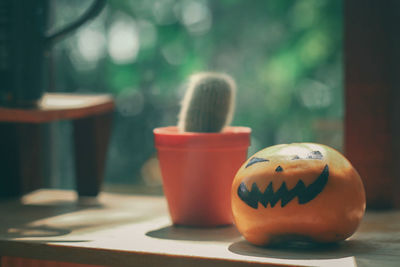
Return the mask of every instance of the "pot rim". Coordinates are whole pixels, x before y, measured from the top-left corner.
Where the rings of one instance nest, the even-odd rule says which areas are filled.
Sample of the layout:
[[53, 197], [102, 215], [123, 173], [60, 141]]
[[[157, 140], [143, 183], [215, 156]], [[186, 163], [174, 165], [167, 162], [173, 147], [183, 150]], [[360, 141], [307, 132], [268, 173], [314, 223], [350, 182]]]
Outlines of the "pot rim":
[[225, 127], [223, 132], [215, 133], [180, 132], [177, 126], [168, 126], [166, 127], [161, 127], [153, 129], [155, 145], [158, 148], [231, 148], [248, 147], [250, 144], [250, 140], [251, 128], [238, 126], [229, 126]]
[[182, 136], [180, 135], [187, 136], [209, 136], [232, 135], [243, 134], [247, 134], [251, 133], [251, 128], [247, 127], [239, 126], [229, 126], [225, 127], [223, 131], [215, 133], [216, 132], [185, 132], [179, 131], [177, 126], [167, 126], [165, 127], [159, 127], [154, 129], [153, 132], [156, 134], [170, 135], [177, 136], [177, 135]]

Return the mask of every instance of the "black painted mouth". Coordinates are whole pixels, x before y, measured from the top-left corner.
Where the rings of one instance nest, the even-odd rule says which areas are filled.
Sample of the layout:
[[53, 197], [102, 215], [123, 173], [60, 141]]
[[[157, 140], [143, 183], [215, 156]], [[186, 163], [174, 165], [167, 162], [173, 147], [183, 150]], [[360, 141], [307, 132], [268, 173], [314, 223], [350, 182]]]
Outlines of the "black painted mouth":
[[322, 192], [328, 180], [329, 174], [329, 169], [328, 165], [325, 165], [324, 169], [316, 180], [307, 187], [302, 180], [299, 180], [294, 188], [290, 190], [287, 189], [286, 182], [283, 182], [279, 189], [274, 193], [272, 181], [270, 182], [268, 186], [262, 194], [256, 183], [253, 183], [250, 192], [243, 182], [239, 185], [237, 193], [240, 199], [252, 208], [257, 209], [259, 201], [266, 209], [269, 203], [272, 209], [280, 199], [282, 208], [296, 197], [298, 198], [298, 204], [305, 204], [314, 199], [318, 194]]

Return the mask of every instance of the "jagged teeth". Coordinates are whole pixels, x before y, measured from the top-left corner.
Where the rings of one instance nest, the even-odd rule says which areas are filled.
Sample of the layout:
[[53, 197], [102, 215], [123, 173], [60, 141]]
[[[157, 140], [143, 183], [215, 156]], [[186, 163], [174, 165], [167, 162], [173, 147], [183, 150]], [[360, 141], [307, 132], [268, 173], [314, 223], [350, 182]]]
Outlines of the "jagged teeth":
[[328, 180], [329, 174], [329, 168], [326, 164], [322, 172], [316, 180], [307, 187], [301, 179], [296, 183], [295, 187], [289, 190], [287, 188], [286, 182], [282, 183], [279, 188], [276, 192], [274, 192], [272, 180], [264, 191], [262, 193], [256, 183], [253, 183], [249, 191], [247, 187], [243, 182], [239, 185], [237, 193], [240, 199], [252, 208], [257, 209], [260, 202], [266, 208], [269, 203], [272, 209], [280, 199], [281, 203], [282, 208], [296, 197], [298, 198], [298, 204], [305, 204], [313, 199], [322, 191], [326, 184]]

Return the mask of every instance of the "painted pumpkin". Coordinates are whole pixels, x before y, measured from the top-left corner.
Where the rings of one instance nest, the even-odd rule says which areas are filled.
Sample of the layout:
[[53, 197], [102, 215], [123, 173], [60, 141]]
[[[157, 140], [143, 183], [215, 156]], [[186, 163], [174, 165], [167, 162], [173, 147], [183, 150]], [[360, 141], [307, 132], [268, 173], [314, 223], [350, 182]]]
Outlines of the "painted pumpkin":
[[248, 241], [257, 245], [268, 245], [285, 241], [299, 241], [332, 242], [343, 240], [352, 235], [357, 228], [364, 214], [365, 208], [365, 194], [363, 185], [359, 175], [348, 160], [341, 154], [328, 146], [310, 143], [295, 143], [272, 146], [258, 152], [247, 160], [241, 167], [235, 177], [232, 187], [232, 206], [233, 214], [237, 228]]

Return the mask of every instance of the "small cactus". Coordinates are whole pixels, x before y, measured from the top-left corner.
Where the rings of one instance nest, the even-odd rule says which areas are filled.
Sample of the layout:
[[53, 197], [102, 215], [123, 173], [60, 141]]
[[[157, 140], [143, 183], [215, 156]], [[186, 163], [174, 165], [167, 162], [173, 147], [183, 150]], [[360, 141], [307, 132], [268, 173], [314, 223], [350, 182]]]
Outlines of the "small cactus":
[[234, 81], [230, 76], [223, 74], [208, 72], [192, 75], [190, 78], [186, 93], [183, 99], [181, 110], [179, 116], [178, 128], [182, 131], [187, 132], [221, 132], [225, 126], [231, 122], [233, 116], [236, 86]]

